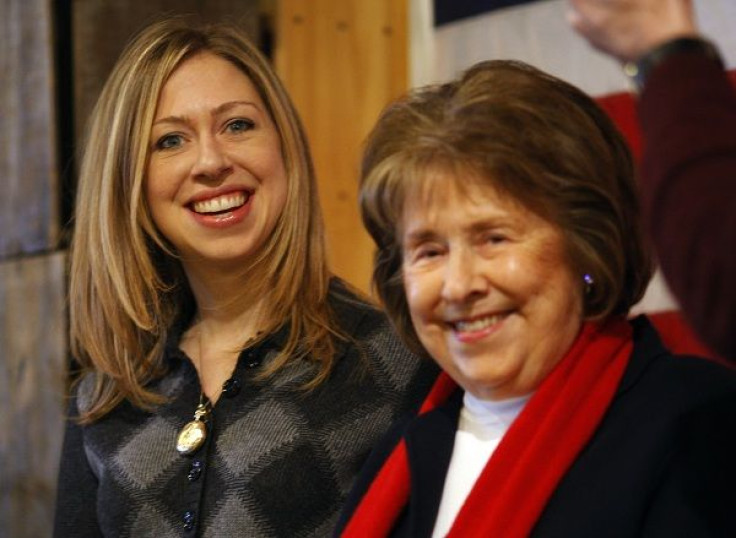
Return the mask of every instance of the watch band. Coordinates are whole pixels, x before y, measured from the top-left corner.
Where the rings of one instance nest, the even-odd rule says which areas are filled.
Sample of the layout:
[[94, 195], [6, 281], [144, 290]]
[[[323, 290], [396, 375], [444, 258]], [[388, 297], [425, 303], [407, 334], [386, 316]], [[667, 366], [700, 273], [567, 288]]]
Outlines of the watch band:
[[627, 62], [624, 66], [624, 72], [633, 82], [637, 90], [641, 91], [648, 76], [654, 68], [672, 55], [683, 53], [699, 53], [709, 58], [723, 68], [723, 61], [715, 45], [708, 40], [696, 37], [683, 37], [667, 41], [655, 47], [634, 62]]

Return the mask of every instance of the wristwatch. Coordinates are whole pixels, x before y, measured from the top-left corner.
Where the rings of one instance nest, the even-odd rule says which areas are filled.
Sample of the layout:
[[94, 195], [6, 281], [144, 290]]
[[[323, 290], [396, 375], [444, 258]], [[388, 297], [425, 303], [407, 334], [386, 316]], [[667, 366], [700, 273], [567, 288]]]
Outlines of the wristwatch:
[[723, 61], [715, 45], [709, 40], [696, 37], [681, 37], [666, 42], [653, 48], [637, 60], [624, 64], [624, 72], [632, 81], [638, 92], [642, 90], [648, 76], [654, 68], [672, 55], [683, 53], [698, 53], [707, 57], [723, 68]]

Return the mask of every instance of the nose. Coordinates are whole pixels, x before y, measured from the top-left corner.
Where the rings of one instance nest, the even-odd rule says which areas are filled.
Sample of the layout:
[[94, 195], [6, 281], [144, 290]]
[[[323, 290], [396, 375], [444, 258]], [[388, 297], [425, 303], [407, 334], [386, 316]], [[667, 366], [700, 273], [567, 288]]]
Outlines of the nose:
[[192, 168], [192, 175], [200, 179], [209, 180], [219, 180], [228, 174], [232, 169], [230, 161], [226, 153], [221, 146], [220, 142], [213, 136], [202, 136], [199, 141], [197, 158]]
[[442, 297], [446, 302], [455, 303], [464, 303], [484, 295], [488, 291], [489, 283], [483, 270], [483, 262], [476, 253], [469, 248], [452, 249], [448, 255], [442, 289]]

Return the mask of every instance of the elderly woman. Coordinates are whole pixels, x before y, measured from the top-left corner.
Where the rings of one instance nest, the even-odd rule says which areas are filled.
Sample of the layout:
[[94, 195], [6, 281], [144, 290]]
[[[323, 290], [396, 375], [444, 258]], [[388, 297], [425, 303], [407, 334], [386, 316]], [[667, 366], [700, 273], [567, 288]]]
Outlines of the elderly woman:
[[295, 110], [269, 64], [240, 32], [226, 27], [194, 27], [184, 20], [169, 20], [148, 27], [127, 46], [106, 84], [92, 117], [81, 168], [71, 260], [70, 302], [72, 350], [83, 371], [74, 390], [60, 467], [55, 536], [214, 536], [285, 537], [325, 535], [333, 528], [341, 506], [370, 448], [396, 417], [421, 400], [436, 374], [399, 344], [385, 317], [328, 272], [315, 179], [306, 140]]
[[645, 318], [626, 321], [628, 310], [643, 294], [652, 270], [640, 227], [630, 154], [611, 122], [590, 98], [572, 86], [521, 63], [494, 60], [471, 68], [457, 81], [417, 91], [387, 107], [368, 140], [362, 170], [361, 203], [365, 222], [378, 247], [373, 281], [395, 325], [408, 343], [430, 355], [445, 371], [417, 416], [400, 423], [378, 446], [350, 498], [336, 533], [345, 536], [478, 537], [732, 536], [736, 383], [733, 372], [698, 357], [672, 357]]

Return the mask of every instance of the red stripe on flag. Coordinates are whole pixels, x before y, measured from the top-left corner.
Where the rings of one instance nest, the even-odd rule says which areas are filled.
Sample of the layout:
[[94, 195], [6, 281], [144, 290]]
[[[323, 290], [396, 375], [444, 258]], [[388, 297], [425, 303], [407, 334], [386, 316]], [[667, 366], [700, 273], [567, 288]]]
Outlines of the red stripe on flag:
[[637, 162], [641, 154], [641, 134], [636, 111], [635, 99], [633, 94], [626, 92], [621, 92], [600, 97], [596, 99], [598, 103], [608, 114], [621, 132], [628, 143], [631, 150]]
[[[626, 139], [635, 158], [638, 161], [641, 154], [642, 143], [641, 136], [636, 109], [635, 95], [626, 91], [618, 93], [601, 96], [596, 99], [597, 103], [607, 112]], [[728, 71], [729, 78], [736, 90], [736, 69]]]

